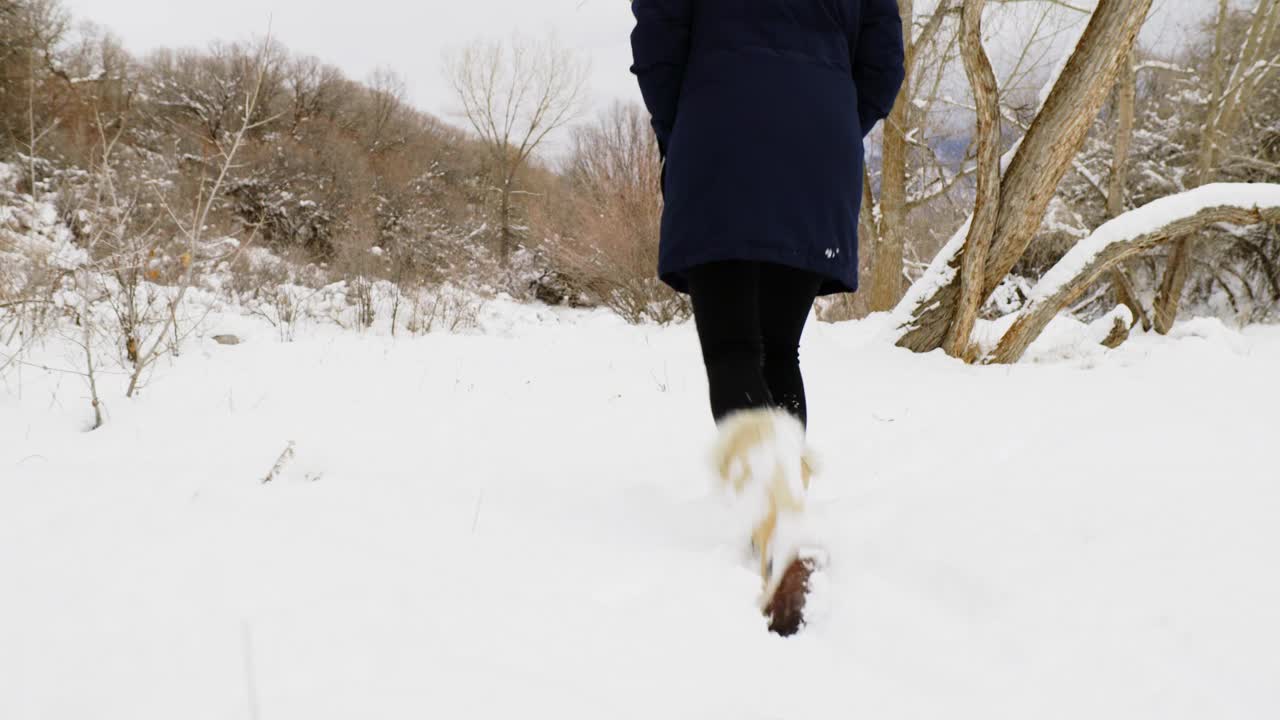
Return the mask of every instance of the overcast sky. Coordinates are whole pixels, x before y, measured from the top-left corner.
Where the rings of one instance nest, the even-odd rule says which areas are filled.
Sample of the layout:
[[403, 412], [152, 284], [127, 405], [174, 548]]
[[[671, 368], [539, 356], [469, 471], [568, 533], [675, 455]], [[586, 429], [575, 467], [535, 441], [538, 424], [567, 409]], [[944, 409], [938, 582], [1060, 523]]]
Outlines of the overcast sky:
[[[202, 47], [214, 40], [238, 40], [265, 33], [269, 27], [276, 38], [295, 52], [311, 54], [342, 68], [351, 78], [362, 79], [379, 66], [389, 66], [405, 79], [413, 104], [456, 123], [456, 107], [441, 75], [441, 61], [444, 51], [479, 36], [505, 36], [518, 29], [531, 35], [555, 31], [564, 43], [591, 58], [593, 92], [598, 105], [616, 98], [639, 98], [627, 69], [630, 63], [628, 37], [632, 24], [628, 3], [621, 0], [358, 0], [354, 2], [326, 2], [314, 0], [168, 0], [62, 0], [77, 20], [90, 20], [110, 28], [135, 55], [159, 47]], [[1180, 28], [1204, 15], [1215, 4], [1207, 0], [1155, 0], [1157, 9], [1143, 35], [1144, 44], [1166, 47], [1180, 42], [1185, 37]], [[1091, 7], [1095, 0], [1073, 0], [1077, 5]]]

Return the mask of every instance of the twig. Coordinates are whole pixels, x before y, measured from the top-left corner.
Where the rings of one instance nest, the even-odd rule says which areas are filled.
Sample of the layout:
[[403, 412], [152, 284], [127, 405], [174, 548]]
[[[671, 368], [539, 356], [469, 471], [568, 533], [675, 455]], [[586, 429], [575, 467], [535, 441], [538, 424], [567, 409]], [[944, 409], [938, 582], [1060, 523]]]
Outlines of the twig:
[[86, 375], [91, 397], [91, 403], [94, 413], [94, 424], [91, 430], [95, 430], [103, 426], [103, 417], [101, 403], [98, 392], [92, 353], [93, 329], [93, 321], [89, 315], [88, 302], [85, 299], [81, 320], [83, 327], [83, 339], [86, 368]]
[[[38, 363], [28, 361], [11, 359], [11, 362], [16, 365], [43, 370], [43, 371], [87, 377], [87, 373], [79, 370], [54, 367]], [[103, 374], [121, 376], [126, 377], [132, 374], [128, 372], [116, 371], [108, 371], [95, 369], [95, 374]]]
[[262, 480], [262, 484], [266, 484], [271, 482], [277, 478], [290, 461], [294, 458], [296, 445], [295, 441], [289, 441], [284, 451], [283, 451], [270, 471]]

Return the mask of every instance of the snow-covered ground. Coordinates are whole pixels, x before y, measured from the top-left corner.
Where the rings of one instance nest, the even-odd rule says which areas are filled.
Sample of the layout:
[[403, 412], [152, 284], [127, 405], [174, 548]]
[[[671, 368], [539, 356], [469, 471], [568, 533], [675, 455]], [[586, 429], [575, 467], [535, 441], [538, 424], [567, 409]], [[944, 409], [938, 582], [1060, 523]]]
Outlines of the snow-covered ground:
[[[208, 331], [239, 333], [238, 347], [195, 339], [180, 359], [160, 366], [139, 399], [122, 399], [123, 377], [103, 376], [108, 424], [86, 434], [91, 414], [81, 378], [27, 367], [0, 384], [0, 718], [7, 720], [308, 720], [366, 718], [984, 718], [1274, 718], [1280, 715], [1280, 375], [1280, 327], [1233, 330], [1208, 319], [1184, 323], [1170, 339], [1140, 335], [1114, 352], [1093, 346], [1090, 331], [1060, 320], [1019, 366], [978, 368], [885, 345], [883, 319], [809, 327], [804, 348], [814, 442], [827, 466], [816, 482], [812, 521], [833, 555], [806, 632], [787, 641], [768, 634], [756, 607], [757, 580], [710, 484], [706, 456], [713, 434], [692, 327], [632, 328], [605, 314], [493, 304], [481, 319], [483, 333], [395, 339], [313, 327], [288, 344], [264, 323], [234, 315], [212, 317]], [[56, 344], [35, 351], [34, 362], [66, 368], [77, 358]], [[296, 455], [271, 484], [261, 481], [291, 441]]]

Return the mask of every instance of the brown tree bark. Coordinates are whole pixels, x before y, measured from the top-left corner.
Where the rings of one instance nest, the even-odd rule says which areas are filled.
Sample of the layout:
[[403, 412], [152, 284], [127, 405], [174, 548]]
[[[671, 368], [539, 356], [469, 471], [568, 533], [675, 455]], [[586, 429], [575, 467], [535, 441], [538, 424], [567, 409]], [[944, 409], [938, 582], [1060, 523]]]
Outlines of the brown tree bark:
[[[868, 252], [859, 252], [859, 282], [871, 286], [876, 270], [877, 253], [881, 239], [880, 234], [879, 210], [872, 192], [871, 177], [869, 169], [864, 164], [861, 209], [859, 217], [859, 246], [872, 249]], [[870, 310], [870, 305], [866, 296], [855, 293], [841, 296], [838, 301], [844, 304], [843, 309], [834, 315], [842, 319], [865, 316]]]
[[[1124, 192], [1128, 177], [1130, 151], [1135, 119], [1136, 89], [1136, 73], [1133, 53], [1131, 52], [1122, 65], [1117, 91], [1116, 107], [1117, 125], [1113, 148], [1113, 161], [1108, 185], [1107, 208], [1108, 219], [1116, 217], [1126, 211]], [[1111, 281], [1118, 302], [1128, 307], [1136, 322], [1141, 323], [1145, 332], [1152, 328], [1151, 320], [1139, 301], [1135, 290], [1122, 264], [1118, 264], [1111, 273]]]
[[1152, 322], [1138, 298], [1136, 290], [1122, 263], [1116, 267], [1111, 274], [1111, 279], [1117, 302], [1127, 307], [1133, 315], [1135, 324], [1141, 324], [1144, 331], [1150, 331], [1152, 327]]
[[862, 189], [861, 210], [859, 217], [859, 239], [877, 247], [879, 240], [879, 224], [876, 217], [878, 211], [875, 202], [871, 189], [871, 176], [869, 170], [864, 166]]
[[[1091, 19], [1038, 116], [1034, 120], [1003, 177], [998, 216], [990, 253], [985, 263], [985, 278], [979, 301], [984, 301], [1028, 248], [1060, 180], [1070, 166], [1117, 75], [1120, 63], [1127, 57], [1150, 8], [1152, 0], [1100, 0]], [[922, 353], [941, 347], [957, 314], [961, 296], [960, 272], [951, 281], [923, 297], [911, 310], [911, 317], [904, 325], [898, 345]], [[956, 271], [963, 266], [964, 247], [949, 262]]]
[[1118, 348], [1121, 345], [1129, 338], [1130, 330], [1130, 323], [1125, 321], [1121, 317], [1116, 316], [1113, 321], [1113, 325], [1111, 331], [1103, 340], [1101, 344], [1106, 347], [1112, 349]]
[[1133, 54], [1131, 51], [1122, 64], [1117, 90], [1116, 109], [1117, 126], [1113, 146], [1113, 161], [1108, 185], [1107, 212], [1109, 218], [1113, 218], [1125, 212], [1124, 191], [1128, 176], [1129, 158], [1135, 118], [1136, 82]]
[[961, 291], [955, 320], [949, 328], [945, 343], [946, 352], [955, 357], [968, 359], [971, 333], [984, 297], [985, 266], [998, 215], [1000, 186], [1000, 122], [997, 80], [982, 43], [982, 13], [986, 0], [964, 0], [961, 22], [961, 54], [967, 77], [971, 85], [977, 111], [977, 189], [974, 214], [966, 241], [960, 276]]
[[883, 125], [882, 178], [880, 200], [882, 220], [879, 234], [874, 245], [870, 299], [870, 308], [873, 312], [891, 310], [902, 296], [904, 290], [903, 265], [905, 249], [907, 161], [913, 74], [917, 49], [912, 37], [914, 15], [913, 0], [898, 0], [904, 32], [906, 75], [893, 109]]

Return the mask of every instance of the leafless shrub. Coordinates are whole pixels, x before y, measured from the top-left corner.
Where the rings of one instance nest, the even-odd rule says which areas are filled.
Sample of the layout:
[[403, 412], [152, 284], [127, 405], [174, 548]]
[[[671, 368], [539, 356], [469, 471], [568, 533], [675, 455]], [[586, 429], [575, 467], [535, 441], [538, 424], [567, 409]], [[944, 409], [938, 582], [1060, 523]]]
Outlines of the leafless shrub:
[[662, 205], [660, 190], [661, 169], [656, 144], [642, 109], [633, 105], [616, 104], [592, 125], [578, 130], [566, 172], [568, 198], [568, 222], [550, 243], [553, 260], [573, 285], [632, 323], [649, 322], [668, 323], [687, 318], [690, 310], [687, 300], [660, 282], [656, 276]]
[[57, 301], [57, 296], [70, 279], [73, 249], [60, 234], [57, 227], [31, 203], [30, 196], [13, 191], [17, 178], [0, 176], [0, 346], [6, 350], [0, 357], [0, 373], [18, 363], [31, 342], [55, 326], [63, 312]]
[[413, 295], [406, 325], [406, 329], [412, 334], [419, 335], [427, 334], [437, 330], [452, 332], [475, 327], [478, 321], [479, 312], [481, 308], [481, 300], [473, 295], [456, 293], [447, 288], [441, 288], [431, 292], [423, 292]]

